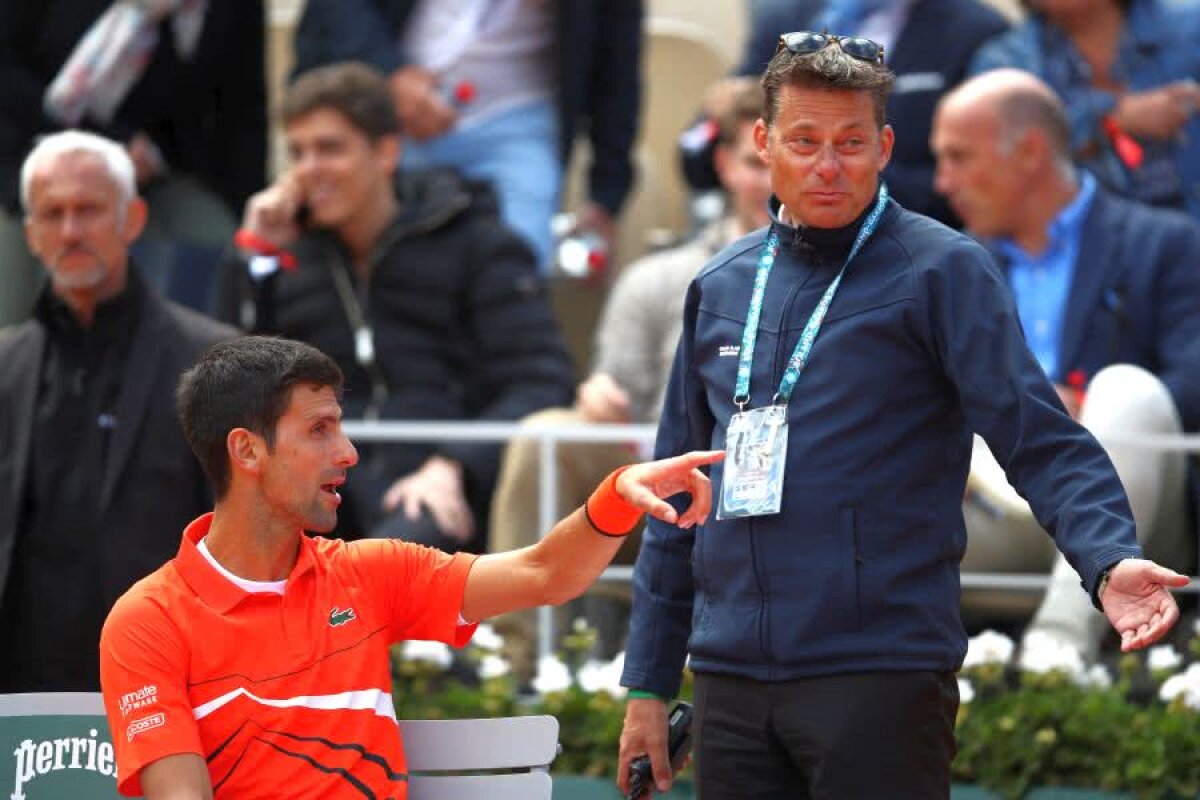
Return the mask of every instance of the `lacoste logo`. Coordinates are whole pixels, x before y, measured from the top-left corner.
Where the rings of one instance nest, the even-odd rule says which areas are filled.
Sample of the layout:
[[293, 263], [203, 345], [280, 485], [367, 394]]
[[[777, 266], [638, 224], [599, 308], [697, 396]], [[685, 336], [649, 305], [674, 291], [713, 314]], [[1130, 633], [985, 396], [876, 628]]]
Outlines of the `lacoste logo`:
[[339, 610], [336, 606], [331, 609], [329, 620], [330, 627], [336, 627], [347, 623], [357, 618], [352, 607], [344, 610]]
[[139, 734], [158, 727], [165, 725], [165, 715], [161, 712], [159, 712], [136, 720], [130, 723], [126, 730], [126, 734], [130, 742]]

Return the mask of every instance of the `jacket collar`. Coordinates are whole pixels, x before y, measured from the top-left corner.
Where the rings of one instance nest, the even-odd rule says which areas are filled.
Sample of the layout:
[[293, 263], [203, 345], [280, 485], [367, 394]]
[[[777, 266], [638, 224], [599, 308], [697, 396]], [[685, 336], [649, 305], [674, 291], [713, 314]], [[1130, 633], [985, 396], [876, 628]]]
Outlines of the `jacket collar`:
[[131, 263], [128, 267], [126, 285], [120, 293], [100, 303], [95, 307], [92, 324], [87, 328], [82, 327], [72, 310], [64, 300], [54, 293], [52, 281], [44, 281], [31, 314], [45, 329], [51, 340], [82, 341], [89, 338], [102, 346], [114, 345], [121, 347], [128, 343], [139, 321], [145, 302], [146, 288], [138, 270]]
[[859, 232], [878, 199], [879, 193], [878, 187], [871, 200], [857, 218], [848, 225], [837, 228], [817, 228], [809, 226], [797, 226], [778, 198], [773, 194], [769, 202], [769, 211], [773, 226], [777, 231], [783, 245], [797, 251], [810, 253], [820, 263], [841, 265], [850, 251]]

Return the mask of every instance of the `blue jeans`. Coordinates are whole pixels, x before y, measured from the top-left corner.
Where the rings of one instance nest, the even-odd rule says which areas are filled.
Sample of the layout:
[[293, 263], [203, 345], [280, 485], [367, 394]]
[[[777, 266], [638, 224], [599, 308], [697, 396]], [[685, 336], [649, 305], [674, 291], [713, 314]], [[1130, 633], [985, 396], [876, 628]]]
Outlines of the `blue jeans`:
[[467, 177], [490, 181], [495, 189], [504, 221], [526, 240], [534, 251], [540, 269], [544, 275], [550, 267], [553, 242], [549, 222], [558, 208], [562, 177], [562, 166], [558, 151], [558, 123], [556, 109], [551, 102], [522, 105], [463, 129], [455, 129], [425, 142], [405, 140], [401, 165], [406, 169], [446, 166], [454, 167]]

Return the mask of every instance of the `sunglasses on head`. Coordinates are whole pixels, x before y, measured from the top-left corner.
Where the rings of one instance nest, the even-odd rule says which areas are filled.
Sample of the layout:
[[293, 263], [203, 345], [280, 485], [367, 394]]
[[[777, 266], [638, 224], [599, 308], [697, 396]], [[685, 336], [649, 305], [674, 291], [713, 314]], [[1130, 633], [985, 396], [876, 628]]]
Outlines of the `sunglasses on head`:
[[816, 53], [831, 44], [837, 44], [842, 51], [853, 58], [870, 63], [882, 64], [884, 59], [884, 50], [883, 46], [869, 39], [858, 37], [843, 37], [831, 34], [805, 31], [781, 34], [776, 53], [786, 49], [792, 53], [802, 55]]

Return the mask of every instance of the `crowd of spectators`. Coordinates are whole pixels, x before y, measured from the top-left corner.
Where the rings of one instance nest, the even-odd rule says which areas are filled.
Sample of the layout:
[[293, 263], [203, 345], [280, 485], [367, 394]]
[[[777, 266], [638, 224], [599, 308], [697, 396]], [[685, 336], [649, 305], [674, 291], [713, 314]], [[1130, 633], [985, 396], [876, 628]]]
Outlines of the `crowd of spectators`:
[[[1129, 434], [1200, 431], [1200, 51], [1200, 0], [1025, 0], [1017, 23], [984, 0], [748, 0], [745, 49], [732, 74], [695, 101], [702, 122], [681, 139], [681, 165], [693, 189], [721, 189], [725, 216], [675, 246], [618, 267], [598, 329], [592, 371], [579, 385], [551, 303], [556, 215], [575, 140], [588, 141], [587, 187], [575, 224], [613, 245], [622, 209], [636, 186], [634, 154], [648, 75], [641, 73], [647, 7], [639, 0], [306, 0], [295, 32], [295, 64], [278, 106], [288, 162], [269, 181], [265, 12], [263, 0], [0, 0], [0, 327], [0, 453], [0, 692], [98, 688], [96, 645], [106, 611], [122, 592], [173, 554], [181, 528], [212, 502], [171, 411], [175, 382], [207, 344], [245, 332], [277, 334], [314, 344], [344, 371], [349, 419], [587, 423], [655, 422], [679, 330], [686, 285], [712, 255], [767, 220], [770, 186], [752, 133], [763, 99], [756, 80], [785, 31], [808, 29], [878, 41], [897, 80], [886, 110], [896, 147], [883, 176], [896, 202], [976, 236], [1007, 279], [1031, 345], [1068, 409], [1106, 445], [1130, 494], [1143, 543], [1167, 566], [1195, 575], [1200, 488], [1195, 458], [1121, 450]], [[338, 535], [403, 538], [451, 551], [517, 548], [537, 536], [537, 446], [490, 443], [365, 444], [346, 488]], [[965, 569], [1053, 574], [1034, 624], [1091, 653], [1101, 642], [1077, 578], [980, 445], [963, 506], [969, 533]], [[578, 504], [608, 470], [639, 457], [635, 447], [560, 446], [560, 514]], [[522, 680], [534, 670], [530, 619], [506, 620]], [[980, 607], [1025, 622], [1033, 606], [1001, 609]]]

